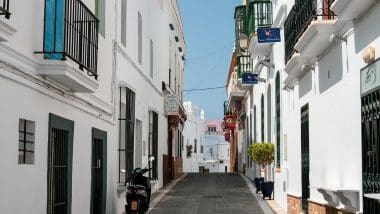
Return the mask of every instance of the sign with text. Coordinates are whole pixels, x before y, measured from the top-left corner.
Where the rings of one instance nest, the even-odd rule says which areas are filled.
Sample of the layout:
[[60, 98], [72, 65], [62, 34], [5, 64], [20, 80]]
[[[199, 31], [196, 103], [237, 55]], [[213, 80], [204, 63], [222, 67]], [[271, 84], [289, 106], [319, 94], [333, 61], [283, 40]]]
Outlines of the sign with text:
[[178, 96], [175, 94], [170, 94], [165, 96], [165, 114], [168, 115], [178, 115], [179, 113], [179, 109]]
[[380, 87], [380, 58], [376, 60], [376, 61], [362, 69], [361, 70], [361, 93], [362, 95], [372, 91]]
[[258, 43], [266, 43], [281, 42], [281, 39], [280, 28], [258, 28], [257, 31]]
[[258, 82], [258, 76], [257, 74], [249, 73], [242, 73], [242, 84], [257, 84]]

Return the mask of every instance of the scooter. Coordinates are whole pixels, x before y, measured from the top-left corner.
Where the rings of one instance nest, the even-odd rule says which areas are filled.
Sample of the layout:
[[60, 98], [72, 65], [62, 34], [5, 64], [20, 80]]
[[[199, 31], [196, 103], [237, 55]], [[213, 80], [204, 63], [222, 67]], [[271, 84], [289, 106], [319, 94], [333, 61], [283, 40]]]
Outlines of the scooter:
[[[150, 199], [151, 195], [151, 186], [149, 177], [144, 176], [145, 173], [152, 169], [147, 167], [142, 169], [140, 168], [136, 168], [132, 171], [131, 176], [131, 181], [127, 189], [126, 199], [127, 203], [125, 206], [126, 214], [142, 214], [146, 213], [149, 208]], [[150, 157], [149, 160], [150, 162], [154, 160], [154, 157]]]

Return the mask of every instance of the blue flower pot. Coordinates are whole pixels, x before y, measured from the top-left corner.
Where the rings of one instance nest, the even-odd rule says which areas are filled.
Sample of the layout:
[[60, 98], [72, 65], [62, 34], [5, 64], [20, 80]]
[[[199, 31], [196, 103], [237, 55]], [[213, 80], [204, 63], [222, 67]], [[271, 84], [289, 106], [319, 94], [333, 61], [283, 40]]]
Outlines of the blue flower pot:
[[274, 182], [270, 181], [269, 182], [265, 182], [261, 183], [261, 190], [263, 195], [263, 199], [266, 199], [264, 198], [269, 197], [270, 200], [272, 197], [273, 190], [274, 186]]
[[254, 180], [255, 185], [256, 189], [256, 193], [259, 193], [257, 192], [262, 191], [261, 187], [261, 183], [264, 182], [264, 178], [262, 177], [255, 177]]

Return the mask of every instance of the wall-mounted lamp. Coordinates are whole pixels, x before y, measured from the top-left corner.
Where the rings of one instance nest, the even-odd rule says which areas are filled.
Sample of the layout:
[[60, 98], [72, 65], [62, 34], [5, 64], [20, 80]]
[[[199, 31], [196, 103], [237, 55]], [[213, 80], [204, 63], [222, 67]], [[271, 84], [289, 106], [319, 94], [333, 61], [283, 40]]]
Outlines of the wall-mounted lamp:
[[335, 34], [331, 34], [329, 38], [329, 42], [331, 43], [332, 42], [338, 42], [340, 41], [347, 42], [347, 38], [345, 37], [340, 36]]
[[275, 68], [275, 65], [272, 63], [271, 63], [269, 59], [265, 59], [267, 60], [263, 60], [259, 61], [259, 64], [261, 64], [265, 66], [266, 67], [271, 68]]
[[173, 32], [174, 28], [174, 25], [173, 24], [169, 24], [170, 31], [171, 29]]

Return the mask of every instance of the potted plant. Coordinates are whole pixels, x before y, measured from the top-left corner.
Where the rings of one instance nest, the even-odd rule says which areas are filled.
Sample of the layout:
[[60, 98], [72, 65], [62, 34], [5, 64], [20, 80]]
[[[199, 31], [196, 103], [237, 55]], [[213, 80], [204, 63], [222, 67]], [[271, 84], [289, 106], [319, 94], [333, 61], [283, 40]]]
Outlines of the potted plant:
[[[265, 166], [271, 164], [274, 160], [274, 144], [263, 142], [259, 142], [261, 143], [255, 143], [250, 145], [248, 150], [248, 154], [251, 159], [258, 164], [259, 164], [260, 168], [265, 168]], [[267, 182], [263, 182], [263, 180], [259, 178], [258, 177], [255, 181], [255, 186], [257, 181], [258, 185], [257, 188], [257, 192], [261, 191], [263, 195], [263, 198], [268, 197], [271, 199], [271, 196], [273, 192], [274, 183], [271, 181]]]

